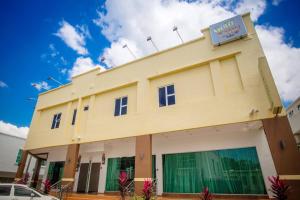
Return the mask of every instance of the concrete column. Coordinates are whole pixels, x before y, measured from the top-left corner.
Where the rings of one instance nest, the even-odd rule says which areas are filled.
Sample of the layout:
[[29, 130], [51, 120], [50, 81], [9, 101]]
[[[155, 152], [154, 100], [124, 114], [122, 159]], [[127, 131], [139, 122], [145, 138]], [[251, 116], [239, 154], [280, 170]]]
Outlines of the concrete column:
[[78, 158], [79, 150], [80, 145], [78, 144], [70, 144], [69, 146], [68, 144], [66, 159], [64, 167], [64, 174], [62, 180], [63, 184], [66, 184], [70, 182], [74, 182], [74, 181], [76, 170]]
[[38, 183], [40, 171], [41, 166], [42, 162], [42, 159], [38, 158], [36, 160], [34, 171], [32, 178], [32, 180], [31, 187], [36, 188]]
[[163, 169], [162, 154], [156, 154], [156, 167], [158, 170], [156, 171], [157, 181], [157, 193], [158, 195], [162, 195], [163, 191]]
[[135, 193], [138, 195], [142, 195], [143, 184], [145, 179], [152, 179], [152, 136], [150, 135], [146, 135], [142, 136], [137, 136], [136, 139], [136, 145], [135, 166], [135, 180], [134, 178], [135, 184]]
[[209, 63], [212, 77], [213, 82], [214, 92], [216, 96], [224, 96], [225, 92], [223, 91], [225, 90], [224, 85], [223, 78], [221, 72], [221, 66], [219, 60], [215, 60]]
[[282, 117], [278, 117], [267, 119], [262, 120], [264, 129], [269, 146], [277, 173], [280, 177], [285, 183], [291, 186], [290, 193], [288, 197], [289, 200], [294, 200], [299, 199], [300, 195], [300, 154], [297, 148], [296, 144], [290, 125], [286, 116]]
[[18, 181], [22, 179], [24, 170], [26, 163], [27, 158], [28, 156], [28, 152], [27, 150], [23, 150], [21, 160], [18, 167], [15, 177], [15, 181]]
[[107, 167], [108, 159], [106, 156], [105, 160], [105, 164], [103, 164], [101, 163], [100, 175], [99, 184], [99, 191], [97, 192], [101, 193], [104, 193], [105, 191], [106, 178], [107, 172]]

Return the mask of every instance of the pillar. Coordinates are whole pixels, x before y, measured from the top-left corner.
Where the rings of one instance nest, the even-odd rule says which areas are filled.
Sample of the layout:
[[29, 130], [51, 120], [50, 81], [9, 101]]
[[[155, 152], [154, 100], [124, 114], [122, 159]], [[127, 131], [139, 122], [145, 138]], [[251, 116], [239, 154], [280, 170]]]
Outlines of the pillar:
[[289, 122], [286, 116], [282, 117], [278, 117], [267, 119], [262, 120], [264, 129], [274, 163], [277, 173], [280, 177], [285, 183], [291, 186], [291, 189], [288, 198], [290, 200], [295, 200], [299, 199], [300, 195], [300, 153], [297, 148], [296, 144]]
[[68, 145], [66, 158], [64, 168], [64, 172], [62, 180], [63, 185], [67, 184], [74, 181], [76, 170], [78, 158], [79, 150], [80, 145], [78, 144], [72, 144]]
[[150, 135], [146, 135], [142, 136], [137, 136], [136, 139], [136, 145], [135, 166], [135, 180], [134, 178], [135, 184], [135, 193], [138, 195], [142, 195], [143, 184], [145, 179], [152, 179], [152, 136]]
[[31, 187], [36, 188], [38, 183], [40, 171], [41, 166], [42, 162], [42, 159], [38, 158], [37, 159], [35, 165], [34, 172], [33, 174]]
[[26, 163], [28, 155], [28, 151], [27, 150], [23, 150], [22, 153], [21, 161], [20, 161], [15, 177], [15, 181], [18, 181], [22, 179], [24, 170]]

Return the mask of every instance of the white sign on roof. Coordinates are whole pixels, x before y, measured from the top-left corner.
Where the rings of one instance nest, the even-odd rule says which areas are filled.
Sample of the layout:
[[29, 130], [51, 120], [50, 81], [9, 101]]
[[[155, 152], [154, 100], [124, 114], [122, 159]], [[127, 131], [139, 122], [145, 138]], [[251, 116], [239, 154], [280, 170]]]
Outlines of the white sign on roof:
[[219, 45], [235, 40], [239, 39], [247, 35], [247, 30], [243, 21], [243, 18], [239, 15], [234, 17], [212, 25], [210, 27], [210, 32], [211, 38], [213, 45]]

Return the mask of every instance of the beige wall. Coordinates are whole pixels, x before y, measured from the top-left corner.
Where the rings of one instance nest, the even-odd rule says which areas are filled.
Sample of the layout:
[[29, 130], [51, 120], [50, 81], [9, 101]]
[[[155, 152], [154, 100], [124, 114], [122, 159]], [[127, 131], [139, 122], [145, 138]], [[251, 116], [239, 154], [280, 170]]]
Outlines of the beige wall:
[[[96, 69], [73, 78], [71, 83], [56, 89], [40, 94], [33, 118], [25, 148], [31, 149], [75, 143], [81, 143], [165, 132], [239, 122], [274, 117], [272, 107], [281, 105], [278, 94], [266, 62], [262, 64], [258, 59], [264, 55], [248, 13], [243, 16], [248, 32], [248, 36], [242, 39], [216, 47], [212, 46], [208, 29], [203, 30], [203, 36], [198, 39], [184, 44], [146, 57], [101, 73]], [[158, 106], [158, 88], [168, 84], [175, 84], [176, 100], [175, 105], [162, 108]], [[114, 117], [114, 99], [122, 96], [128, 96], [128, 114], [120, 117]], [[63, 112], [60, 129], [50, 130], [53, 115], [58, 112]], [[76, 125], [70, 126], [73, 110], [76, 106], [78, 110]], [[84, 105], [89, 105], [89, 111], [83, 112]], [[259, 111], [253, 115], [249, 115], [252, 109]]]

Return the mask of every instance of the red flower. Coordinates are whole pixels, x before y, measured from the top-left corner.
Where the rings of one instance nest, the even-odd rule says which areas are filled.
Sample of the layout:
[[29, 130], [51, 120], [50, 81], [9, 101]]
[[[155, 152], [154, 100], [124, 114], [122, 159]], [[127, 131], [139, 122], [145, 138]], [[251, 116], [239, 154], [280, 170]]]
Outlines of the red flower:
[[49, 179], [47, 179], [43, 182], [44, 188], [44, 193], [47, 194], [50, 192], [51, 187], [51, 183]]
[[281, 180], [280, 180], [279, 176], [270, 176], [272, 177], [268, 177], [268, 180], [272, 183], [270, 191], [273, 193], [273, 197], [279, 200], [286, 200], [287, 198], [287, 194], [286, 194], [290, 187], [287, 185]]
[[144, 182], [143, 193], [143, 197], [144, 195], [145, 200], [150, 200], [152, 193], [152, 180], [150, 179], [146, 179]]
[[212, 200], [212, 196], [210, 192], [209, 191], [208, 187], [205, 187], [202, 192], [202, 194], [201, 199], [204, 200]]
[[128, 177], [126, 172], [122, 171], [121, 173], [120, 171], [119, 180], [119, 186], [120, 194], [122, 199], [125, 199], [126, 188], [128, 183]]

